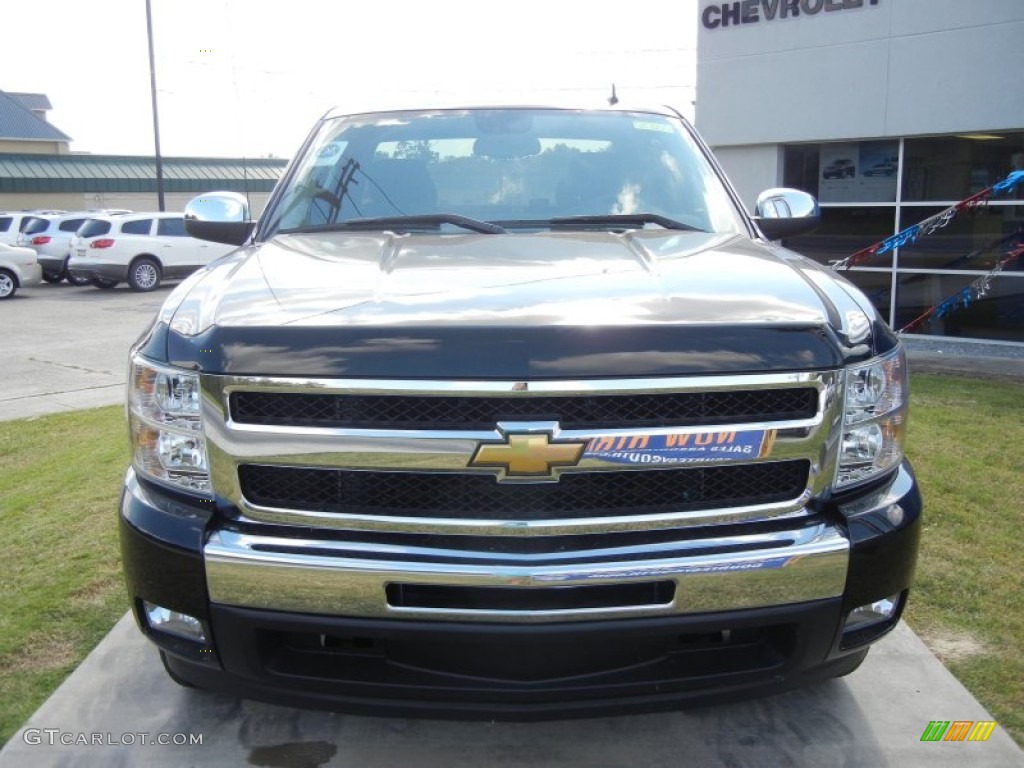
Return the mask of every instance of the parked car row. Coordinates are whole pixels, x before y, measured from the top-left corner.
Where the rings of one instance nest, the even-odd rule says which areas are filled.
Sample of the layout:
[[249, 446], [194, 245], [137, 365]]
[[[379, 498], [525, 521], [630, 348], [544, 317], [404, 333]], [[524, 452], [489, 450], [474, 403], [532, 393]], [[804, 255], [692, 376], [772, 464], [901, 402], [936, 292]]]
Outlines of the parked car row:
[[126, 210], [96, 210], [72, 212], [56, 210], [34, 210], [14, 212], [0, 212], [0, 243], [30, 248], [37, 254], [38, 261], [43, 271], [43, 280], [54, 283], [66, 278], [72, 283], [82, 285], [88, 282], [69, 278], [67, 271], [70, 239], [89, 217], [104, 214], [130, 213]]
[[8, 297], [31, 278], [24, 265], [30, 253], [43, 281], [54, 283], [66, 280], [75, 285], [93, 285], [102, 289], [110, 289], [125, 281], [135, 291], [152, 291], [164, 280], [183, 278], [233, 249], [233, 246], [217, 244], [192, 238], [185, 231], [183, 213], [135, 213], [123, 210], [77, 212], [45, 211], [0, 212], [0, 244], [14, 248], [18, 268], [0, 266], [0, 299]]

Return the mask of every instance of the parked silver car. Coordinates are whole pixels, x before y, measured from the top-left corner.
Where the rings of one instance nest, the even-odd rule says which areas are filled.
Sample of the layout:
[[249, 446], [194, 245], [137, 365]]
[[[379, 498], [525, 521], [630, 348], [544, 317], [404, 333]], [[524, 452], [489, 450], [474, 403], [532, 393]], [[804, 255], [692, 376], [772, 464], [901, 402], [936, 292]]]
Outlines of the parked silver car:
[[37, 260], [36, 254], [32, 249], [7, 245], [0, 242], [0, 300], [7, 299], [13, 296], [20, 287], [41, 283], [42, 271]]

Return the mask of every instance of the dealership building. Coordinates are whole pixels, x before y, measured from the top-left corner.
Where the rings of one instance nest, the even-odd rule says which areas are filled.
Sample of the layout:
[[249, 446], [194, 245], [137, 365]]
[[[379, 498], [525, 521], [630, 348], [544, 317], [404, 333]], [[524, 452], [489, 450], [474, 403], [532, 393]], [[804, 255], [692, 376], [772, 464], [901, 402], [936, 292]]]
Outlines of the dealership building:
[[[158, 188], [155, 157], [103, 155], [70, 151], [71, 138], [49, 122], [46, 114], [53, 108], [46, 94], [0, 91], [0, 232], [11, 226], [13, 219], [3, 212], [39, 209], [76, 211], [98, 209], [156, 210], [158, 206]], [[166, 210], [180, 211], [192, 197], [216, 189], [231, 190], [246, 194], [254, 211], [261, 211], [286, 164], [284, 159], [165, 157], [161, 161]]]
[[[1024, 0], [700, 0], [696, 122], [750, 210], [760, 190], [777, 186], [797, 187], [818, 196], [822, 210], [822, 225], [812, 233], [785, 243], [821, 263], [835, 262], [898, 233], [1004, 180], [1024, 165]], [[893, 328], [901, 329], [918, 320], [909, 332], [928, 336], [1024, 344], [1024, 257], [1007, 262], [1007, 256], [1024, 238], [1024, 184], [1019, 184], [981, 208], [960, 211], [934, 232], [867, 260], [843, 274], [864, 290]], [[1001, 263], [1002, 271], [984, 281]], [[966, 301], [950, 302], [959, 293]]]

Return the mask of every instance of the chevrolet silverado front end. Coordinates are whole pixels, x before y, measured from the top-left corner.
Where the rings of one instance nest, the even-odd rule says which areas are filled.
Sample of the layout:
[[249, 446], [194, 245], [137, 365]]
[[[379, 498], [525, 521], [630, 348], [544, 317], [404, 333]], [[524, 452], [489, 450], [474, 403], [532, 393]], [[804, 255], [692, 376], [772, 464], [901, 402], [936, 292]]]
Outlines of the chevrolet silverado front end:
[[178, 287], [132, 353], [128, 411], [134, 456], [121, 499], [122, 549], [136, 618], [179, 682], [282, 703], [376, 713], [475, 718], [534, 718], [644, 710], [775, 691], [848, 673], [898, 620], [910, 586], [920, 528], [921, 497], [902, 453], [908, 394], [903, 349], [861, 293], [829, 271], [767, 240], [807, 225], [794, 210], [810, 198], [788, 190], [771, 190], [753, 221], [745, 215], [706, 148], [681, 117], [669, 111], [518, 109], [433, 110], [324, 117], [294, 160], [257, 225], [249, 221], [243, 200], [222, 193], [197, 200], [188, 213], [191, 232], [242, 246]]

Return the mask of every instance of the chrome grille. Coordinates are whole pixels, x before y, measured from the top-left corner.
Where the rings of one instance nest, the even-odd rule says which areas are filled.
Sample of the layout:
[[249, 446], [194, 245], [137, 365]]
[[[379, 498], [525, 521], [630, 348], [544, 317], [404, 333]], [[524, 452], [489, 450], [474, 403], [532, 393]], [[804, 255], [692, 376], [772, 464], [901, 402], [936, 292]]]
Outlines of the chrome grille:
[[[808, 516], [808, 500], [826, 491], [834, 473], [836, 444], [832, 436], [842, 419], [841, 376], [834, 371], [723, 376], [571, 381], [453, 381], [271, 378], [203, 375], [204, 422], [214, 490], [236, 507], [240, 519], [280, 524], [395, 533], [518, 536], [596, 534]], [[553, 442], [586, 442], [612, 437], [632, 446], [631, 437], [697, 434], [717, 430], [765, 434], [764, 449], [739, 457], [689, 459], [678, 465], [629, 465], [599, 452], [584, 456], [576, 466], [559, 466], [546, 482], [496, 482], [503, 469], [470, 463], [481, 443], [505, 443], [507, 434], [546, 433]]]
[[818, 411], [818, 391], [812, 387], [791, 387], [787, 388], [651, 394], [534, 396], [527, 392], [514, 397], [404, 396], [239, 391], [230, 396], [230, 410], [233, 420], [241, 424], [362, 429], [488, 429], [500, 421], [557, 421], [563, 429], [617, 428], [711, 424], [731, 425], [752, 421], [782, 421], [813, 418]]
[[489, 476], [443, 473], [349, 471], [336, 469], [247, 465], [239, 467], [243, 495], [257, 505], [302, 510], [371, 515], [460, 518], [485, 517], [502, 520], [534, 520], [621, 515], [645, 515], [707, 509], [712, 507], [777, 503], [798, 498], [807, 485], [809, 462], [802, 460], [779, 462], [656, 470], [565, 474], [558, 483], [502, 485]]

